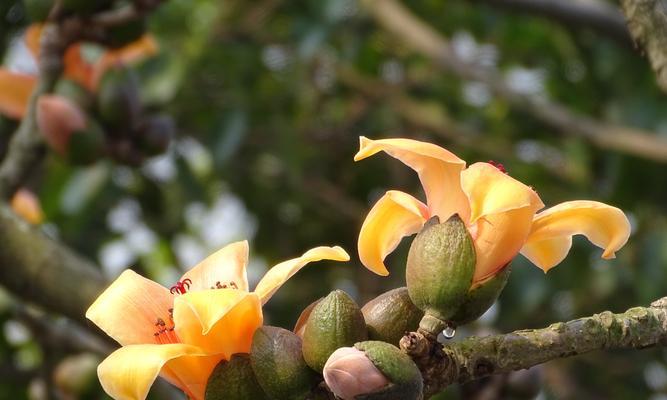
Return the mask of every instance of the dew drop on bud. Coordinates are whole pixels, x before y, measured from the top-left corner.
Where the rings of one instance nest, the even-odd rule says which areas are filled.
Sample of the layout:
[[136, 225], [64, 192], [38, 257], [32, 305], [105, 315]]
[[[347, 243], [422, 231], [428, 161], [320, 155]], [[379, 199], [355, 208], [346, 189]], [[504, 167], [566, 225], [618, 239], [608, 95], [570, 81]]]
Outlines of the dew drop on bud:
[[455, 328], [451, 326], [447, 326], [442, 332], [443, 336], [447, 339], [453, 339], [456, 333], [456, 329]]

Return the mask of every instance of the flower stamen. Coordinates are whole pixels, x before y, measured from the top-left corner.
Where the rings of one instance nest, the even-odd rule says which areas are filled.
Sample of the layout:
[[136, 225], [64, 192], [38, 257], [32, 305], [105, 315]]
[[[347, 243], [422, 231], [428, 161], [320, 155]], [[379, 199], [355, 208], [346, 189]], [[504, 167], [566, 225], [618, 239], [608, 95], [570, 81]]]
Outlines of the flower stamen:
[[183, 280], [178, 282], [173, 286], [170, 289], [170, 293], [173, 294], [177, 293], [180, 294], [185, 294], [190, 287], [192, 283], [193, 282], [189, 279], [187, 278]]
[[238, 285], [234, 282], [233, 281], [225, 283], [221, 283], [220, 281], [217, 281], [215, 285], [210, 287], [212, 289], [225, 289], [230, 288], [239, 290], [238, 289]]

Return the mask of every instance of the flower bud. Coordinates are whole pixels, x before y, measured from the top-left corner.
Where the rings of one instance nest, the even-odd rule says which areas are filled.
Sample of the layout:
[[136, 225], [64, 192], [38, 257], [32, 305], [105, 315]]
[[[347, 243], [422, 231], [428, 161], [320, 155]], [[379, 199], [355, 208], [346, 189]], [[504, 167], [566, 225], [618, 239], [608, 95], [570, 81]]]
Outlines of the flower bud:
[[365, 304], [361, 310], [367, 325], [368, 331], [369, 339], [382, 341], [397, 345], [406, 332], [415, 331], [419, 325], [419, 322], [424, 315], [423, 311], [414, 305], [409, 297], [407, 288], [401, 287], [382, 294]]
[[344, 400], [376, 400], [397, 399], [408, 400], [421, 398], [423, 385], [420, 372], [410, 357], [391, 344], [379, 341], [364, 341], [356, 344], [352, 347], [341, 348], [335, 351], [327, 361], [323, 372], [325, 381], [334, 394]]
[[12, 198], [11, 205], [12, 208], [15, 213], [20, 216], [28, 222], [32, 224], [40, 224], [44, 219], [44, 215], [39, 200], [32, 192], [25, 188], [21, 188], [16, 192]]
[[225, 360], [221, 361], [215, 368], [208, 379], [205, 395], [205, 400], [243, 400], [247, 399], [268, 400], [268, 396], [263, 391], [258, 383], [255, 375], [252, 369], [248, 354], [239, 354], [232, 355], [229, 361]]
[[365, 354], [364, 352], [352, 347], [341, 347], [330, 356], [325, 365], [323, 371], [324, 378], [327, 385], [334, 394], [344, 400], [354, 400], [357, 395], [362, 395], [376, 391], [386, 386], [390, 383], [388, 379], [375, 366]]
[[463, 221], [455, 214], [442, 224], [435, 218], [426, 223], [422, 231], [418, 233], [413, 241], [409, 251], [406, 270], [406, 278], [409, 295], [416, 306], [423, 310], [428, 321], [442, 321], [427, 330], [433, 334], [455, 315], [465, 300], [472, 283], [476, 260], [473, 242]]
[[303, 336], [303, 355], [307, 364], [316, 371], [321, 372], [327, 359], [338, 347], [350, 346], [355, 343], [367, 339], [367, 330], [363, 315], [358, 306], [351, 297], [341, 290], [335, 290], [315, 305], [306, 323]]
[[322, 297], [309, 305], [302, 311], [292, 331], [298, 336], [303, 339], [303, 334], [305, 330], [305, 326], [308, 319], [313, 309], [322, 299]]
[[87, 129], [73, 132], [68, 143], [65, 154], [65, 158], [71, 163], [77, 165], [88, 165], [98, 160], [105, 153], [105, 135], [98, 123], [89, 117]]
[[72, 134], [77, 131], [83, 131], [87, 126], [87, 119], [83, 111], [71, 101], [64, 97], [56, 95], [41, 95], [37, 102], [37, 124], [47, 143], [57, 152], [62, 155], [65, 155]]
[[297, 335], [290, 331], [280, 328], [268, 326], [262, 326], [256, 330], [254, 334], [250, 356], [251, 365], [259, 384], [268, 396], [275, 399], [296, 400], [304, 399], [311, 390], [318, 382], [318, 375], [306, 365], [302, 353], [302, 341]]
[[127, 129], [135, 126], [138, 122], [141, 112], [141, 108], [138, 78], [132, 69], [121, 67], [116, 67], [105, 72], [100, 81], [97, 99], [97, 106], [102, 122], [107, 126], [116, 129]]

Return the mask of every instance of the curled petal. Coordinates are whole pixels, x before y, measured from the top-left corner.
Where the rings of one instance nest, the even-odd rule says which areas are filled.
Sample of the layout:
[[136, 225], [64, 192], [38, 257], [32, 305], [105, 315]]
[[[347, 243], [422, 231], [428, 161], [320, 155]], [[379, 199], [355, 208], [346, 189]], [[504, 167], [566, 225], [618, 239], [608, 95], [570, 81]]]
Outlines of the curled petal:
[[358, 248], [360, 260], [365, 267], [379, 275], [385, 276], [389, 274], [383, 259], [396, 248], [403, 237], [413, 234], [419, 231], [430, 215], [427, 206], [408, 194], [398, 191], [388, 191], [372, 208], [366, 218], [360, 231], [358, 242]]
[[11, 72], [0, 67], [0, 113], [14, 119], [21, 119], [25, 114], [30, 97], [36, 82], [36, 78], [29, 75]]
[[174, 320], [176, 333], [181, 342], [196, 345], [213, 354], [223, 354], [226, 358], [236, 353], [249, 351], [253, 333], [257, 327], [261, 326], [263, 320], [261, 306], [259, 299], [256, 294], [234, 289], [218, 289], [190, 292], [176, 298], [174, 302]]
[[254, 291], [259, 297], [264, 305], [282, 285], [302, 268], [309, 263], [323, 260], [344, 261], [349, 261], [350, 257], [346, 251], [338, 246], [331, 247], [321, 246], [309, 250], [300, 257], [282, 262], [276, 265], [269, 270], [260, 281]]
[[108, 69], [117, 65], [127, 65], [146, 58], [157, 53], [158, 49], [157, 43], [152, 35], [144, 35], [138, 40], [118, 49], [106, 51], [93, 66], [92, 80], [91, 85], [93, 88], [97, 86], [102, 76]]
[[[206, 360], [206, 353], [201, 349], [195, 346], [180, 344], [151, 345], [146, 344], [125, 346], [115, 351], [98, 366], [98, 376], [105, 391], [113, 398], [117, 400], [142, 400], [146, 398], [150, 388], [157, 377], [161, 372], [166, 378], [188, 394], [193, 399], [204, 400], [204, 392], [199, 386], [205, 387], [205, 383], [212, 369], [210, 360]], [[182, 379], [176, 371], [188, 372]], [[198, 383], [191, 380], [194, 376], [199, 376]], [[204, 357], [198, 362], [198, 357]], [[187, 370], [182, 366], [187, 365]], [[195, 391], [191, 390], [191, 386]]]
[[361, 160], [382, 151], [399, 160], [417, 172], [427, 197], [427, 203], [432, 215], [438, 216], [442, 222], [455, 213], [459, 214], [464, 221], [468, 219], [469, 211], [468, 201], [461, 187], [460, 175], [465, 166], [465, 162], [452, 153], [434, 144], [404, 138], [392, 139], [372, 140], [360, 136], [360, 150], [355, 156], [355, 161]]
[[191, 279], [190, 290], [202, 290], [215, 288], [218, 283], [222, 285], [225, 284], [229, 286], [233, 282], [238, 290], [248, 291], [248, 284], [246, 270], [248, 259], [249, 250], [247, 241], [239, 241], [226, 246], [209, 256], [183, 275], [182, 280]]
[[24, 36], [24, 41], [27, 48], [35, 60], [39, 60], [39, 54], [41, 37], [44, 26], [43, 24], [31, 24], [26, 30]]
[[584, 235], [594, 244], [603, 249], [602, 259], [610, 259], [615, 257], [615, 252], [621, 248], [628, 240], [630, 233], [630, 225], [628, 219], [620, 209], [598, 202], [581, 200], [565, 202], [550, 208], [535, 216], [531, 232], [526, 243], [521, 252], [525, 256], [532, 262], [546, 272], [564, 259], [570, 249], [572, 236], [578, 234]]
[[172, 296], [167, 289], [156, 283], [139, 275], [131, 270], [126, 270], [103, 292], [89, 308], [86, 313], [86, 317], [93, 322], [111, 337], [123, 345], [154, 343], [155, 324], [158, 318], [169, 322], [169, 310], [172, 306]]

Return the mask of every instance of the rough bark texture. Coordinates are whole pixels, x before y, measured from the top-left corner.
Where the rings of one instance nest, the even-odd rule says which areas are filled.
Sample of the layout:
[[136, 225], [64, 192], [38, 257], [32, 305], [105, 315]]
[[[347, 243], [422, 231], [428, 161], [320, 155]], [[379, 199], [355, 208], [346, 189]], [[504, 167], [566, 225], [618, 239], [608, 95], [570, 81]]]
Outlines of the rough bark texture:
[[565, 322], [556, 323], [542, 329], [516, 331], [508, 334], [469, 338], [457, 343], [443, 346], [427, 334], [413, 331], [401, 340], [401, 348], [412, 356], [422, 372], [425, 385], [425, 397], [428, 398], [453, 383], [463, 383], [486, 376], [524, 369], [555, 359], [587, 353], [595, 350], [614, 349], [638, 349], [667, 344], [667, 296], [653, 303], [648, 307], [636, 307], [619, 314], [615, 314], [608, 311], [588, 317]]
[[2, 246], [0, 253], [0, 281], [4, 287], [17, 296], [50, 310], [58, 312], [78, 321], [85, 321], [84, 315], [87, 308], [103, 290], [107, 284], [99, 269], [67, 248], [51, 239], [19, 218], [5, 206], [0, 206], [0, 242]]
[[638, 44], [642, 47], [649, 59], [657, 78], [657, 82], [663, 91], [667, 92], [667, 0], [623, 0], [622, 3], [623, 10], [627, 18], [629, 28], [632, 36]]

